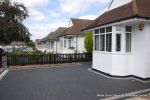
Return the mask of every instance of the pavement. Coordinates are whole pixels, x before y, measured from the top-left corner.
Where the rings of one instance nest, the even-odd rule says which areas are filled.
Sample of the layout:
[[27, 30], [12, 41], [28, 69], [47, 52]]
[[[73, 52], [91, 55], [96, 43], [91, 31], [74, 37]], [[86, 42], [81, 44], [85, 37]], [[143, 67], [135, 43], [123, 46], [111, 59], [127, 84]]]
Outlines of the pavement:
[[[123, 79], [111, 78], [107, 78], [99, 74], [97, 74], [89, 70], [87, 70], [91, 67], [91, 63], [90, 62], [88, 63], [84, 63], [66, 64], [48, 67], [49, 66], [45, 67], [27, 68], [12, 68], [5, 77], [1, 80], [0, 81], [0, 100], [103, 100], [101, 99], [110, 100], [112, 100], [107, 98], [109, 98], [113, 97], [116, 95], [120, 95], [130, 93], [140, 93], [137, 91], [143, 91], [148, 90], [145, 92], [149, 93], [150, 91], [150, 82], [144, 82], [132, 79]], [[129, 99], [134, 99], [135, 97], [133, 98], [126, 98]], [[119, 98], [117, 98], [121, 100], [123, 97]]]

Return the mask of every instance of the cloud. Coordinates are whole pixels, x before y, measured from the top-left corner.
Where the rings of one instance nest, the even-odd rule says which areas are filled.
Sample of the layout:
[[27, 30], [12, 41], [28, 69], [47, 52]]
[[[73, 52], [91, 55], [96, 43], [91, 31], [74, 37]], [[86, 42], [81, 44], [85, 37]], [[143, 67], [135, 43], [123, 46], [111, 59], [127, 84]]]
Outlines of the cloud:
[[67, 22], [59, 21], [58, 20], [50, 23], [42, 24], [34, 24], [30, 25], [32, 24], [26, 25], [29, 29], [29, 30], [31, 33], [32, 34], [31, 39], [34, 40], [38, 38], [42, 38], [49, 34], [51, 32], [55, 30], [59, 27], [65, 27], [66, 26], [67, 28], [68, 23]]
[[80, 12], [81, 11], [83, 11], [89, 9], [90, 7], [104, 4], [108, 3], [110, 0], [60, 0], [60, 7], [62, 8], [59, 8], [63, 11], [61, 12], [72, 14], [76, 14]]
[[42, 20], [46, 17], [45, 16], [42, 12], [35, 10], [32, 9], [29, 13], [29, 18], [34, 19], [32, 20], [38, 21]]
[[12, 0], [14, 1], [25, 4], [25, 6], [29, 7], [30, 8], [42, 7], [41, 6], [43, 7], [49, 4], [50, 0]]
[[50, 11], [50, 15], [53, 17], [59, 17], [60, 15], [60, 13], [56, 11]]
[[106, 8], [104, 9], [100, 12], [100, 15], [109, 10]]
[[87, 15], [79, 17], [81, 19], [89, 19], [93, 20], [98, 16], [92, 15]]
[[38, 21], [44, 19], [45, 17], [44, 13], [41, 12], [37, 9], [39, 8], [43, 8], [43, 7], [48, 5], [50, 1], [51, 0], [13, 0], [11, 1], [15, 1], [21, 3], [22, 3], [28, 8], [29, 12], [29, 19], [31, 19], [35, 21]]

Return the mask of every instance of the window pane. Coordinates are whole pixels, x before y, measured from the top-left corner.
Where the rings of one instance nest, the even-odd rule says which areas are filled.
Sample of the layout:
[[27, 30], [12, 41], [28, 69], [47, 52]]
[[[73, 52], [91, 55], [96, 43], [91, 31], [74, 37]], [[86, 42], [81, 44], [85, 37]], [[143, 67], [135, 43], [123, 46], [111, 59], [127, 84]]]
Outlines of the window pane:
[[54, 42], [51, 42], [51, 49], [55, 48], [54, 47]]
[[121, 34], [116, 34], [116, 51], [121, 51]]
[[131, 32], [132, 31], [132, 27], [130, 26], [126, 26], [126, 32]]
[[66, 48], [66, 40], [64, 40], [64, 48]]
[[68, 41], [68, 48], [72, 47], [72, 42], [70, 38]]
[[95, 34], [99, 34], [99, 29], [96, 29], [95, 32]]
[[68, 37], [68, 39], [72, 39], [72, 37]]
[[106, 51], [111, 52], [112, 45], [112, 41], [111, 43], [112, 39], [112, 35], [110, 34], [106, 34]]
[[100, 51], [105, 51], [105, 35], [103, 34], [104, 35], [100, 35]]
[[63, 47], [63, 40], [61, 38], [59, 41], [59, 48], [62, 49]]
[[126, 52], [131, 52], [131, 33], [126, 33]]
[[105, 33], [105, 28], [101, 28], [100, 31], [100, 33]]
[[99, 51], [99, 35], [96, 35], [95, 38], [95, 50], [98, 51]]
[[112, 32], [112, 27], [106, 27], [106, 32]]

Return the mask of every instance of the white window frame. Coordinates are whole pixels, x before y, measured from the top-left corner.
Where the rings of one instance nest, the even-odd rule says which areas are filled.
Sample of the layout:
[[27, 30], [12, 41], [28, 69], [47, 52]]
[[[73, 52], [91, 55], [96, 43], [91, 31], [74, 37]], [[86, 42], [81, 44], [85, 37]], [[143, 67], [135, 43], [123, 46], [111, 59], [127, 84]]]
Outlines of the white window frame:
[[73, 38], [72, 37], [68, 37], [68, 49], [73, 46], [73, 42], [72, 44]]
[[[100, 49], [98, 50], [102, 51], [106, 51], [106, 28], [104, 26], [103, 28], [99, 28], [101, 29], [105, 28], [105, 32], [103, 33], [100, 32], [100, 33], [99, 42], [100, 40], [99, 44], [100, 46], [99, 47]], [[104, 34], [104, 50], [101, 50], [101, 36], [103, 36]], [[102, 48], [103, 48], [103, 47], [102, 46]]]
[[54, 41], [51, 41], [51, 49], [54, 49]]
[[[108, 26], [108, 27], [102, 27], [98, 29], [96, 29], [94, 30], [94, 49], [95, 51], [106, 52], [112, 52], [112, 26]], [[107, 47], [107, 43], [106, 38], [107, 34], [111, 34], [111, 51], [107, 51], [106, 49]], [[105, 50], [101, 50], [101, 44], [100, 39], [101, 41], [100, 37], [101, 39], [100, 35], [101, 37], [103, 34], [105, 38], [104, 49]], [[99, 36], [99, 46], [97, 51], [96, 49], [96, 42], [95, 44], [96, 40], [95, 42], [95, 36]], [[106, 28], [110, 27], [111, 27], [111, 32], [106, 32]], [[100, 33], [100, 29], [103, 29], [101, 28], [105, 28], [105, 32], [104, 33]], [[99, 30], [99, 33], [97, 34], [95, 34], [95, 31], [98, 30]]]
[[[108, 52], [112, 52], [112, 26], [109, 26], [107, 27], [106, 28], [105, 41], [105, 51]], [[110, 34], [111, 36], [111, 50], [109, 51], [107, 51], [107, 35]], [[107, 28], [110, 27], [111, 27], [111, 31], [109, 32], [107, 32]], [[109, 42], [110, 42], [110, 41], [109, 40]], [[109, 46], [109, 45], [108, 44], [108, 46]]]
[[[126, 37], [125, 42], [125, 52], [130, 53], [132, 52], [132, 26], [125, 26], [125, 30], [126, 34], [125, 32], [125, 39]], [[129, 48], [130, 50], [128, 52], [127, 47], [127, 34], [130, 34], [130, 40], [129, 45], [130, 43]], [[131, 31], [127, 31], [126, 29], [127, 27], [131, 27]]]
[[[120, 33], [116, 33], [116, 34], [115, 38], [116, 36], [115, 41], [115, 50], [116, 52], [121, 52], [122, 50], [122, 34]], [[118, 44], [117, 46], [117, 35], [120, 35], [120, 50], [118, 51], [117, 48]]]
[[[94, 30], [94, 50], [97, 51], [101, 50], [100, 49], [100, 30], [99, 29], [95, 29], [97, 30]], [[98, 42], [99, 46], [98, 44], [98, 50], [96, 50], [96, 45], [97, 47], [96, 42], [96, 38], [95, 37], [98, 36], [99, 40], [98, 39], [99, 44]], [[98, 30], [99, 31], [96, 35], [95, 33], [97, 33], [95, 31]]]
[[67, 48], [67, 37], [64, 37], [64, 41], [63, 39], [64, 44], [63, 47], [66, 48]]

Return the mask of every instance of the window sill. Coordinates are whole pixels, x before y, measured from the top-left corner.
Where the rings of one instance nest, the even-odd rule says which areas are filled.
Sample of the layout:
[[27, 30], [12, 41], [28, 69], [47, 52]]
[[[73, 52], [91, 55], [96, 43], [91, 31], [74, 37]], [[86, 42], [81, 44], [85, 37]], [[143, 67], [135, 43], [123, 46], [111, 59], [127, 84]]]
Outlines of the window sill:
[[132, 55], [132, 52], [111, 52], [99, 51], [93, 51], [93, 53], [100, 53], [107, 54], [120, 55]]

